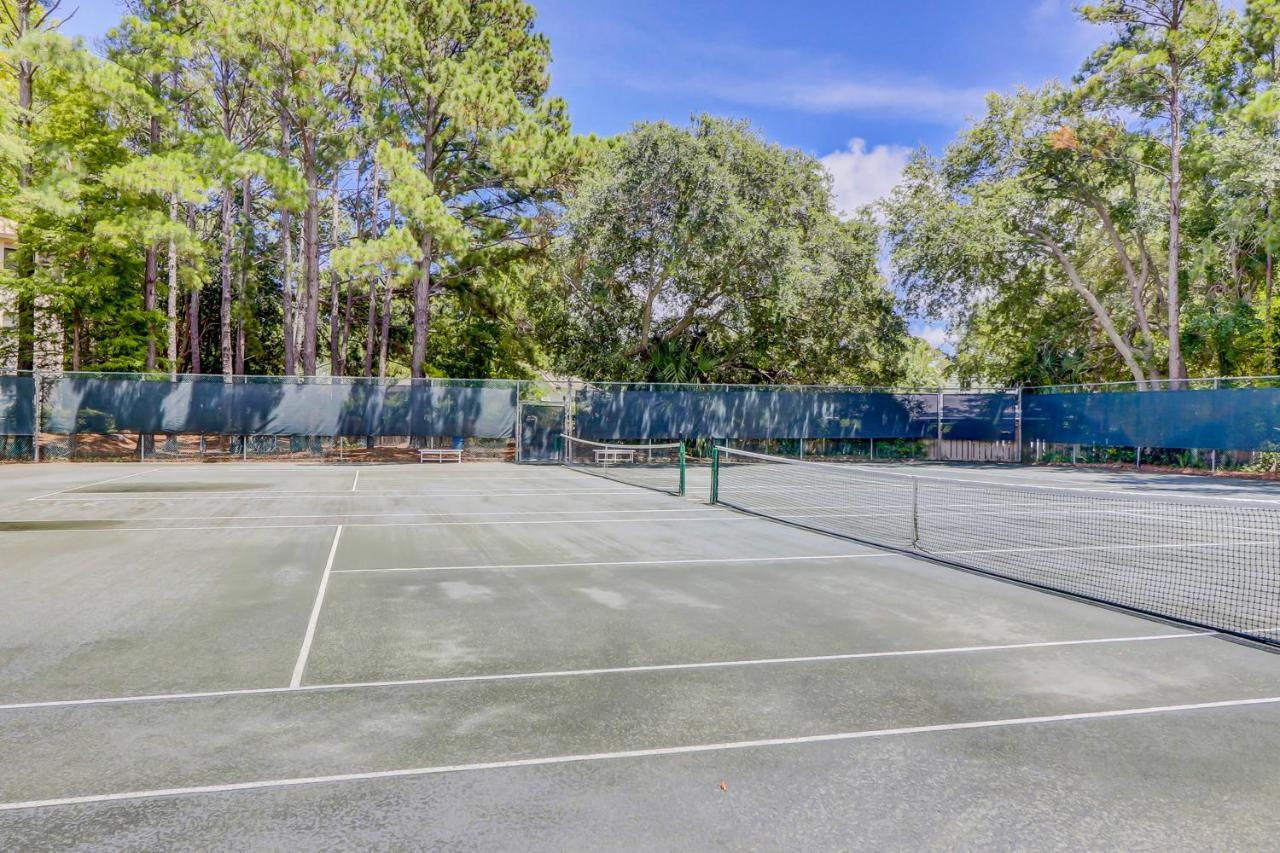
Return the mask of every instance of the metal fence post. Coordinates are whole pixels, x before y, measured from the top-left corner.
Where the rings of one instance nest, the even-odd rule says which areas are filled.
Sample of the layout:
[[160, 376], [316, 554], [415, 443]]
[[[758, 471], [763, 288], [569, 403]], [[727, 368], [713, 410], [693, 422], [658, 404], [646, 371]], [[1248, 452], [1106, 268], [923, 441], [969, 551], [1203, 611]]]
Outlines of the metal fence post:
[[936, 457], [938, 461], [944, 461], [943, 438], [943, 414], [945, 402], [945, 393], [941, 388], [938, 393], [938, 404], [936, 436]]
[[1023, 389], [1021, 385], [1016, 389], [1015, 419], [1015, 462], [1022, 463], [1023, 459]]
[[565, 402], [565, 430], [566, 434], [576, 437], [575, 426], [575, 412], [574, 408], [575, 400], [574, 384], [572, 379], [568, 380], [567, 394]]
[[680, 477], [678, 494], [682, 497], [686, 495], [686, 454], [684, 441], [682, 440], [679, 445], [679, 471]]
[[34, 420], [32, 434], [32, 460], [37, 463], [40, 461], [39, 444], [42, 417], [41, 398], [41, 377], [38, 369], [33, 369], [32, 373], [33, 385], [33, 416]]

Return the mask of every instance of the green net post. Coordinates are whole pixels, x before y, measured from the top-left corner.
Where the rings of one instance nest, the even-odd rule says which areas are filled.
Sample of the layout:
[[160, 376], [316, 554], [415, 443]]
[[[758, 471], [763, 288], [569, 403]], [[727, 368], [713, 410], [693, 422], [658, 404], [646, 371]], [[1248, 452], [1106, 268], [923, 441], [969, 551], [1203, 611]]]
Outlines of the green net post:
[[38, 463], [40, 459], [39, 445], [42, 415], [41, 406], [41, 375], [39, 369], [32, 369], [33, 405], [32, 452], [32, 461]]
[[719, 469], [719, 447], [713, 443], [712, 458], [712, 477], [710, 495], [710, 502], [714, 504], [718, 503]]
[[686, 475], [687, 471], [686, 466], [686, 451], [684, 441], [681, 441], [679, 447], [679, 490], [678, 494], [682, 497], [686, 495]]

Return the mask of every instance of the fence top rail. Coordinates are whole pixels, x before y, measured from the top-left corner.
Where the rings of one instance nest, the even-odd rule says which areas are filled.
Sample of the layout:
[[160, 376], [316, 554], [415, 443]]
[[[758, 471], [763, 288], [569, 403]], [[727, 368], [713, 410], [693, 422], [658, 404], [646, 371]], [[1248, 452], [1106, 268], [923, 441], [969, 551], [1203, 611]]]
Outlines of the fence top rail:
[[1052, 393], [1100, 393], [1126, 391], [1173, 390], [1204, 390], [1266, 388], [1280, 387], [1280, 376], [1274, 375], [1258, 376], [1238, 376], [1196, 377], [1184, 379], [1153, 379], [1139, 383], [1134, 380], [1088, 383], [1024, 386], [1023, 391], [1035, 394]]
[[970, 386], [868, 386], [845, 384], [670, 383], [610, 380], [567, 380], [563, 382], [540, 379], [425, 377], [291, 376], [240, 374], [230, 375], [127, 371], [22, 371], [0, 371], [2, 377], [38, 377], [44, 380], [71, 379], [127, 380], [163, 382], [340, 386], [429, 387], [462, 387], [518, 389], [523, 392], [580, 390], [691, 391], [700, 393], [733, 392], [798, 392], [939, 395], [991, 394], [995, 395], [1067, 393], [1095, 393], [1156, 390], [1194, 390], [1280, 388], [1280, 375], [1197, 377], [1179, 380], [1157, 379], [1138, 382], [1133, 380], [1017, 386], [976, 385]]
[[[536, 380], [488, 378], [476, 379], [435, 377], [412, 378], [407, 377], [289, 376], [268, 375], [180, 374], [135, 372], [87, 371], [61, 371], [56, 373], [44, 372], [38, 374], [42, 380], [68, 379], [73, 380], [134, 381], [179, 383], [293, 385], [334, 386], [426, 387], [432, 386], [519, 389], [539, 384]], [[28, 371], [15, 374], [21, 376], [35, 375]]]
[[862, 393], [948, 395], [979, 393], [1008, 394], [1016, 393], [1016, 388], [990, 386], [956, 387], [920, 386], [867, 386], [844, 384], [775, 384], [725, 383], [683, 383], [603, 380], [575, 381], [575, 388], [580, 389], [621, 387], [636, 390], [687, 390], [709, 393], [723, 390], [734, 391], [790, 392], [799, 391], [846, 392]]

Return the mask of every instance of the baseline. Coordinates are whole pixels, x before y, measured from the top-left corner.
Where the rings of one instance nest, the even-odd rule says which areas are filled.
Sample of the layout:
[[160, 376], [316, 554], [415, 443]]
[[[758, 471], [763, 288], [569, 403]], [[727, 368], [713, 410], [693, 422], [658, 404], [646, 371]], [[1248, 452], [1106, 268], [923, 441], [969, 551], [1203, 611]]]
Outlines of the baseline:
[[0, 812], [83, 804], [268, 789], [308, 785], [436, 775], [476, 771], [666, 756], [903, 736], [918, 734], [987, 729], [1182, 713], [1197, 711], [1280, 704], [1280, 696], [1273, 696], [1175, 705], [1152, 706], [1108, 710], [852, 731], [823, 734], [564, 755], [364, 772], [122, 792], [36, 800], [0, 803]]

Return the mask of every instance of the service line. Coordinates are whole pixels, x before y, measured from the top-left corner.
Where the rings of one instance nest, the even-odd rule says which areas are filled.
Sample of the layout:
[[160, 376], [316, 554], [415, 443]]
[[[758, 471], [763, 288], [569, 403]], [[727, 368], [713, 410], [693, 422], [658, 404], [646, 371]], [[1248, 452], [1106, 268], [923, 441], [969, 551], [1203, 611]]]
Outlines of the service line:
[[177, 693], [61, 700], [48, 700], [0, 705], [0, 712], [40, 709], [129, 704], [267, 695], [330, 692], [334, 691], [482, 682], [495, 682], [677, 671], [853, 661], [890, 658], [980, 653], [1080, 646], [1176, 640], [1217, 636], [1216, 632], [1182, 632], [1176, 633], [1004, 644], [848, 653], [823, 655], [642, 665], [479, 675], [445, 676], [411, 679], [301, 685], [292, 683], [289, 687], [247, 688]]

